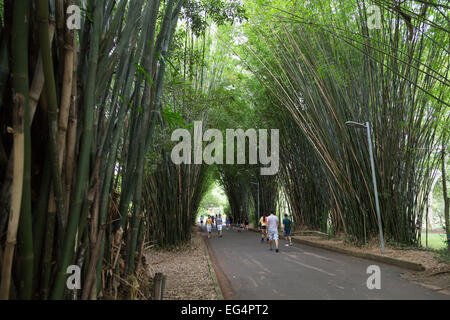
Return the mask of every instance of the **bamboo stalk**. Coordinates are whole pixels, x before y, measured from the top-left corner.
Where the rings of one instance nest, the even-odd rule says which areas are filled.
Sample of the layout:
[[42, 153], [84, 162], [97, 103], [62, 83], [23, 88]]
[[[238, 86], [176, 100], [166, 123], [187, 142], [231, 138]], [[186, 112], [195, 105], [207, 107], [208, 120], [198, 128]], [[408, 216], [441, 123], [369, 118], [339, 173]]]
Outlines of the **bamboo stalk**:
[[91, 294], [91, 292], [95, 286], [95, 279], [96, 273], [95, 271], [102, 242], [103, 234], [104, 234], [105, 226], [103, 225], [100, 229], [96, 239], [95, 246], [92, 250], [91, 255], [87, 276], [83, 287], [83, 291], [81, 299], [86, 301]]
[[[66, 147], [66, 139], [68, 124], [71, 102], [73, 88], [72, 84], [74, 77], [74, 70], [76, 61], [74, 57], [74, 53], [76, 50], [76, 41], [74, 35], [74, 31], [66, 28], [63, 34], [64, 56], [64, 70], [63, 83], [61, 93], [61, 98], [59, 114], [59, 132], [58, 136], [59, 154], [59, 166], [61, 170], [63, 167], [63, 163]], [[65, 10], [74, 1], [66, 1]], [[62, 13], [63, 23], [64, 25], [64, 13]], [[58, 18], [57, 23], [58, 25]]]
[[47, 215], [44, 245], [44, 249], [43, 254], [42, 261], [41, 278], [42, 276], [41, 285], [41, 295], [42, 299], [46, 300], [49, 298], [50, 294], [51, 277], [53, 269], [52, 268], [52, 258], [53, 254], [54, 238], [56, 219], [56, 211], [49, 208]]
[[72, 197], [70, 214], [63, 246], [62, 256], [59, 265], [55, 283], [52, 294], [52, 299], [60, 300], [63, 295], [66, 275], [65, 271], [72, 258], [75, 239], [79, 222], [81, 208], [88, 179], [89, 169], [89, 160], [92, 144], [93, 120], [93, 112], [95, 100], [95, 85], [99, 52], [99, 47], [102, 19], [102, 6], [105, 1], [97, 1], [95, 6], [94, 23], [91, 42], [88, 77], [85, 90], [83, 129], [77, 175], [74, 192]]
[[[33, 263], [33, 249], [31, 203], [31, 130], [28, 77], [28, 56], [27, 58], [28, 46], [25, 39], [23, 44], [19, 44], [20, 48], [16, 47], [12, 50], [25, 50], [25, 52], [14, 52], [16, 56], [13, 63], [14, 83], [16, 91], [24, 94], [25, 98], [25, 106], [23, 120], [24, 146], [24, 165], [21, 212], [19, 222], [17, 252], [18, 250], [17, 260], [20, 270], [20, 280], [17, 287], [20, 299], [27, 300], [31, 299], [32, 291]], [[25, 18], [28, 19], [29, 4], [21, 3], [27, 7], [20, 10], [25, 10]], [[24, 33], [18, 35], [27, 38], [28, 34], [27, 25], [26, 23]], [[16, 162], [22, 160], [15, 158]]]
[[65, 41], [64, 41], [66, 33], [71, 31], [64, 27], [66, 26], [65, 13], [66, 7], [64, 4], [65, 0], [56, 0], [54, 5], [55, 9], [56, 30], [57, 40], [56, 38], [57, 48], [58, 55], [57, 53], [59, 63], [57, 67], [58, 74], [62, 74], [64, 72], [65, 60], [63, 57], [65, 54]]
[[70, 196], [71, 192], [74, 173], [75, 156], [75, 152], [77, 137], [77, 116], [78, 112], [77, 77], [77, 52], [75, 48], [77, 47], [77, 41], [75, 37], [73, 37], [73, 70], [72, 83], [71, 100], [69, 114], [68, 132], [67, 139], [67, 149], [65, 163], [65, 187], [66, 197], [65, 195], [66, 204], [65, 208], [66, 208], [65, 216], [67, 221], [68, 217], [71, 197]]
[[[0, 300], [8, 300], [10, 291], [11, 273], [13, 259], [19, 221], [22, 193], [24, 170], [24, 146], [23, 119], [26, 100], [24, 96], [19, 93], [17, 93], [15, 97], [14, 120], [14, 128], [12, 132], [14, 136], [14, 145], [13, 149], [14, 163], [11, 202], [7, 236], [3, 258], [2, 270], [0, 288]], [[24, 15], [20, 15], [15, 9], [16, 13], [15, 17], [21, 17], [23, 22]]]
[[[14, 2], [13, 13], [13, 24], [12, 33], [14, 37], [12, 45], [12, 56], [13, 58], [12, 67], [14, 87], [16, 93], [14, 98], [13, 125], [14, 144], [13, 149], [14, 162], [10, 214], [8, 225], [8, 229], [2, 268], [0, 292], [0, 300], [8, 300], [10, 291], [11, 272], [16, 241], [20, 218], [22, 197], [24, 184], [26, 184], [25, 197], [25, 203], [26, 209], [21, 211], [26, 215], [22, 222], [27, 221], [31, 223], [30, 206], [30, 187], [29, 183], [30, 165], [30, 148], [29, 121], [29, 102], [28, 71], [28, 15], [29, 5], [28, 1], [19, 1]], [[23, 257], [27, 257], [30, 252], [26, 250], [31, 248], [31, 258], [32, 256], [32, 248], [27, 243], [22, 249]], [[21, 231], [27, 231], [23, 225]], [[32, 262], [30, 271], [32, 272]]]
[[41, 183], [40, 188], [39, 199], [34, 213], [33, 232], [34, 265], [33, 270], [33, 280], [34, 282], [33, 287], [33, 291], [36, 291], [38, 289], [39, 279], [39, 272], [41, 261], [45, 236], [46, 221], [49, 196], [51, 181], [50, 162], [47, 155], [44, 161], [44, 166], [43, 170]]
[[[10, 70], [8, 55], [7, 37], [6, 36], [2, 29], [1, 28], [0, 37], [0, 108], [4, 107], [3, 106], [3, 99]], [[0, 144], [1, 146], [1, 141]]]
[[[31, 84], [30, 91], [30, 123], [33, 123], [35, 113], [39, 100], [44, 88], [44, 84], [45, 80], [44, 77], [44, 73], [42, 59], [42, 55], [40, 52], [38, 58], [34, 72], [33, 79]], [[50, 20], [49, 31], [50, 43], [52, 44], [53, 40], [55, 27], [53, 22]]]
[[[441, 150], [442, 157], [441, 155], [442, 181], [443, 190], [444, 206], [444, 211], [445, 227], [447, 238], [447, 248], [450, 253], [450, 198], [447, 192], [446, 169], [445, 163], [446, 159], [446, 155], [447, 145], [448, 141], [446, 139], [447, 133], [446, 131], [443, 135], [442, 152]], [[449, 130], [446, 128], [444, 128], [444, 130]]]
[[61, 175], [59, 165], [59, 149], [57, 140], [58, 134], [58, 127], [57, 123], [58, 119], [58, 106], [56, 94], [56, 87], [54, 75], [54, 71], [51, 51], [50, 47], [49, 24], [49, 19], [48, 4], [46, 0], [39, 0], [37, 4], [39, 27], [39, 34], [44, 71], [45, 79], [45, 84], [48, 107], [49, 135], [49, 142], [50, 148], [53, 188], [57, 210], [57, 219], [62, 232], [65, 228], [66, 223], [64, 220], [64, 196], [62, 192]]

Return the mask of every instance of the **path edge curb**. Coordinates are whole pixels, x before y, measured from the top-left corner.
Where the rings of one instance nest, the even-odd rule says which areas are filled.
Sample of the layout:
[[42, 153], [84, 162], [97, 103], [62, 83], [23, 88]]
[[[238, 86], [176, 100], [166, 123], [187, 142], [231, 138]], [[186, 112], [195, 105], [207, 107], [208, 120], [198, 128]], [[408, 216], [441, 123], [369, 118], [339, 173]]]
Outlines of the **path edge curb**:
[[[292, 241], [298, 243], [310, 246], [324, 249], [356, 257], [363, 258], [387, 264], [415, 271], [424, 271], [427, 269], [421, 264], [412, 262], [389, 257], [381, 256], [369, 253], [356, 252], [349, 250], [325, 244], [307, 240], [292, 237]], [[258, 230], [251, 228], [248, 229], [255, 232], [259, 232]]]
[[210, 250], [209, 245], [207, 241], [203, 235], [201, 235], [205, 245], [205, 252], [208, 264], [211, 277], [212, 278], [216, 293], [217, 294], [218, 300], [225, 300], [225, 299], [222, 288], [218, 280], [217, 276], [210, 254]]

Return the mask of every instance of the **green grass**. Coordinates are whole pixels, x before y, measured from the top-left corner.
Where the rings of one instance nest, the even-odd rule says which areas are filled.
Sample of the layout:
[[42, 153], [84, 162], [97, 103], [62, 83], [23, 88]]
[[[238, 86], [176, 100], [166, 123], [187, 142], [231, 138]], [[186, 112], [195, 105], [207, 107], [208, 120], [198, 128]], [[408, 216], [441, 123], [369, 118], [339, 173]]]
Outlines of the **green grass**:
[[[436, 233], [430, 234], [429, 232], [428, 237], [428, 247], [434, 249], [442, 249], [446, 247], [446, 234], [442, 233]], [[423, 231], [421, 238], [421, 242], [423, 247], [427, 246], [426, 245], [426, 236], [424, 232]]]

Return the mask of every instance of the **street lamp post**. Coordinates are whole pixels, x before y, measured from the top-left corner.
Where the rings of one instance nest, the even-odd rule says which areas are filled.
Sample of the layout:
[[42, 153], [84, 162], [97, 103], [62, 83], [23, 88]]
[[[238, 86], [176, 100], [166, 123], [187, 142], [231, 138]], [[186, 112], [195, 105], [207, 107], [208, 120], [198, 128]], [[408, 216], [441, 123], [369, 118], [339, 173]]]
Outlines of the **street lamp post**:
[[259, 196], [260, 198], [259, 191], [259, 181], [258, 183], [252, 182], [250, 183], [257, 185], [258, 189], [257, 188], [258, 196], [257, 194], [258, 207], [257, 222], [259, 221], [260, 217], [259, 218], [260, 212], [260, 202], [259, 198], [260, 200]]
[[384, 242], [380, 211], [378, 195], [376, 178], [375, 171], [375, 167], [372, 146], [372, 141], [371, 136], [370, 123], [368, 122], [364, 124], [352, 121], [349, 121], [345, 123], [348, 126], [359, 128], [365, 128], [367, 133], [367, 137], [369, 150], [369, 154], [371, 163], [372, 174], [374, 190], [375, 202], [378, 221], [379, 233], [380, 235], [381, 253], [384, 253]]

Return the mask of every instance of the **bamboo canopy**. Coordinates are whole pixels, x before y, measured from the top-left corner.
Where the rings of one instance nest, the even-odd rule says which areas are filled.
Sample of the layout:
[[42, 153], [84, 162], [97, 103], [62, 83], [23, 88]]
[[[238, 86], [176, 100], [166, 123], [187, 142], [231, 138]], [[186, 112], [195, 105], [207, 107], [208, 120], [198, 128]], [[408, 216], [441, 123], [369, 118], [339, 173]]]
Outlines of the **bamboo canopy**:
[[[420, 247], [422, 225], [436, 173], [441, 170], [444, 193], [446, 232], [450, 234], [447, 182], [450, 104], [449, 83], [448, 17], [443, 13], [448, 7], [443, 0], [431, 2], [415, 0], [401, 3], [385, 0], [300, 2], [296, 1], [182, 0], [82, 0], [0, 0], [0, 221], [0, 299], [128, 299], [133, 296], [130, 284], [143, 266], [143, 253], [150, 246], [174, 248], [189, 242], [202, 199], [217, 181], [228, 197], [229, 214], [237, 224], [248, 217], [253, 223], [272, 210], [292, 214], [297, 228], [321, 231], [363, 245], [379, 234], [366, 132], [345, 125], [349, 121], [371, 124], [382, 225], [388, 243]], [[177, 128], [195, 136], [195, 122], [201, 120], [203, 132], [213, 128], [224, 135], [227, 129], [279, 129], [279, 170], [275, 175], [261, 176], [262, 164], [250, 163], [247, 152], [244, 164], [210, 163], [173, 163], [171, 153], [177, 142], [170, 139]], [[81, 267], [81, 289], [68, 290], [68, 266]], [[369, 15], [368, 6], [379, 7], [379, 17]], [[212, 142], [202, 138], [199, 144], [202, 149]], [[226, 154], [228, 140], [220, 146]], [[192, 142], [191, 155], [197, 150]]]

